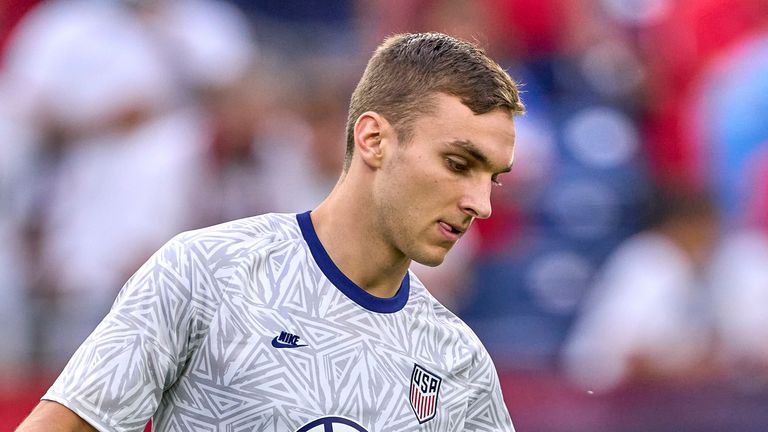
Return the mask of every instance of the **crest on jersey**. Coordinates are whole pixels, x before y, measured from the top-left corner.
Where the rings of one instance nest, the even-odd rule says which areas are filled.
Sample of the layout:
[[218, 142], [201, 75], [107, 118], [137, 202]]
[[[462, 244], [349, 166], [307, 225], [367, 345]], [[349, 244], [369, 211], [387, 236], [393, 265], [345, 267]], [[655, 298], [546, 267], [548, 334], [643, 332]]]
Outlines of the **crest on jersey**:
[[410, 386], [410, 404], [420, 424], [433, 419], [436, 414], [439, 391], [442, 379], [435, 374], [428, 371], [419, 365], [414, 363]]

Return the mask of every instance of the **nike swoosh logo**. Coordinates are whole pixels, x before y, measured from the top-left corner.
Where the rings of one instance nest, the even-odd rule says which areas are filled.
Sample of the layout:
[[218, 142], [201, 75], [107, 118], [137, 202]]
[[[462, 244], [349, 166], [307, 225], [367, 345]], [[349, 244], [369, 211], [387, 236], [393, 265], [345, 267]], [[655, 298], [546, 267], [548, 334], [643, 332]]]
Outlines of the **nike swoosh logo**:
[[271, 343], [273, 347], [278, 348], [296, 348], [308, 346], [307, 344], [300, 344], [302, 345], [294, 344], [289, 344], [278, 341], [278, 337], [276, 336], [277, 337], [273, 338]]

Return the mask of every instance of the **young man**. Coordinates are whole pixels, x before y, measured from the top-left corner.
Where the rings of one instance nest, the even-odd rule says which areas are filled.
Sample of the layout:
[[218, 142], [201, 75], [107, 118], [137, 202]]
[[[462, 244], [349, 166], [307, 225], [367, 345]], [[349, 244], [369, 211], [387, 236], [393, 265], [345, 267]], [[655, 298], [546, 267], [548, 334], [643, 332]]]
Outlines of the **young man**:
[[411, 259], [435, 267], [475, 219], [491, 215], [490, 193], [500, 174], [511, 169], [515, 136], [513, 116], [524, 112], [515, 82], [477, 47], [440, 33], [398, 35], [388, 39], [377, 49], [351, 99], [344, 172], [333, 191], [315, 210], [300, 215], [267, 214], [179, 235], [157, 252], [126, 284], [106, 318], [87, 339], [20, 431], [140, 431], [151, 416], [156, 431], [226, 430], [296, 432], [367, 431], [513, 431], [492, 361], [473, 331], [436, 301], [408, 270]]

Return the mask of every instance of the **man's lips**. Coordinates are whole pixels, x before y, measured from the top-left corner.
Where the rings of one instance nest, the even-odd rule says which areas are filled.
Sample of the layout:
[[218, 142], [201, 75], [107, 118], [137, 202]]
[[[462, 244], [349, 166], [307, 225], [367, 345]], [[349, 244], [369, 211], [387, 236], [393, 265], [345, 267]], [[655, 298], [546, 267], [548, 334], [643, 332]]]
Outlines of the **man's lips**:
[[439, 221], [438, 224], [443, 235], [448, 239], [452, 241], [455, 241], [459, 239], [466, 229], [464, 226], [451, 224], [444, 221]]

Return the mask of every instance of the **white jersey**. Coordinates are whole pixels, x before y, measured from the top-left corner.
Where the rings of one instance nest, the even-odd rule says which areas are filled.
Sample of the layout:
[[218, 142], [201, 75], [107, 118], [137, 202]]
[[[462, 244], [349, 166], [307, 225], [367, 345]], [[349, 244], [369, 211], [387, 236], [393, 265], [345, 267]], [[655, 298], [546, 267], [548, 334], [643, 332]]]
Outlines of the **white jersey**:
[[493, 363], [477, 337], [465, 324], [436, 301], [409, 271], [395, 297], [385, 299], [372, 296], [350, 281], [334, 264], [316, 236], [309, 214], [265, 214], [179, 235], [157, 252], [125, 285], [108, 315], [87, 339], [43, 398], [65, 405], [101, 431], [141, 431], [151, 416], [155, 431], [272, 431], [276, 432], [381, 431], [513, 431]]

